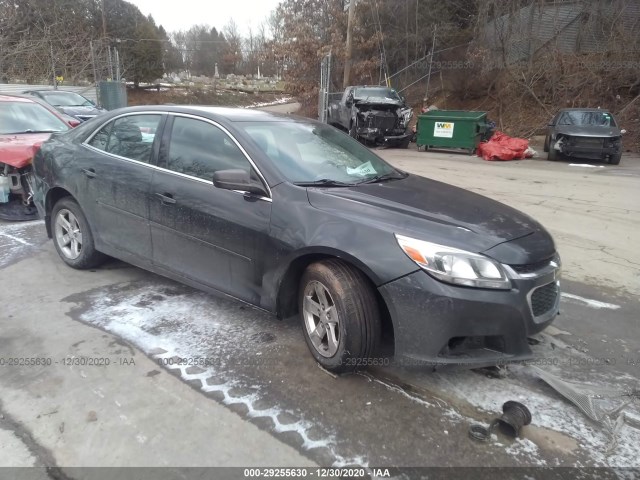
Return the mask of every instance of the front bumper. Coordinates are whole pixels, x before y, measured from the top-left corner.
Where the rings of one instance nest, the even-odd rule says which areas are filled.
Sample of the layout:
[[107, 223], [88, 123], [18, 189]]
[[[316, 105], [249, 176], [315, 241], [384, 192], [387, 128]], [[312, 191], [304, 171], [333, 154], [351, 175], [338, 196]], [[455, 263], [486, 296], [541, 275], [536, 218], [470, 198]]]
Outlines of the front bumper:
[[526, 337], [539, 332], [549, 325], [558, 313], [560, 293], [556, 269], [537, 276], [526, 276], [512, 281], [514, 287], [510, 290], [487, 290], [450, 285], [436, 280], [423, 271], [418, 271], [378, 288], [389, 310], [394, 327], [395, 353], [397, 364], [408, 366], [426, 366], [435, 368], [451, 365], [475, 367], [503, 364], [513, 361], [526, 360], [533, 356]]
[[413, 136], [413, 133], [409, 133], [404, 130], [384, 131], [380, 128], [366, 127], [356, 129], [358, 136], [372, 142], [387, 143], [400, 143], [408, 138]]
[[563, 141], [561, 145], [554, 147], [560, 151], [564, 155], [585, 158], [601, 159], [610, 156], [619, 154], [622, 148], [620, 142], [611, 141], [611, 139], [598, 137], [590, 138], [573, 137]]
[[561, 150], [562, 153], [567, 156], [573, 156], [583, 158], [590, 158], [597, 159], [604, 158], [608, 156], [615, 155], [620, 153], [620, 149], [613, 147], [606, 147], [598, 149], [588, 148], [590, 147], [572, 146], [564, 146]]

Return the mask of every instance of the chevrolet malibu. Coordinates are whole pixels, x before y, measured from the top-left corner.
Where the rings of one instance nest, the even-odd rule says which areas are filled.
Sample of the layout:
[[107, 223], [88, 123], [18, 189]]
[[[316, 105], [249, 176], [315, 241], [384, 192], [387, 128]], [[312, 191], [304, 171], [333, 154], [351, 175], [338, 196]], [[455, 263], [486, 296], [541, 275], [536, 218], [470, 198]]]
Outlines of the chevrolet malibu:
[[332, 127], [314, 121], [258, 111], [192, 106], [153, 106], [121, 109], [87, 122], [67, 133], [55, 135], [41, 147], [34, 161], [36, 203], [61, 259], [75, 269], [97, 267], [108, 255], [206, 291], [226, 295], [284, 318], [297, 315], [311, 354], [320, 365], [333, 372], [345, 372], [378, 361], [380, 337], [384, 333], [398, 363], [434, 367], [446, 365], [487, 365], [529, 358], [532, 354], [527, 339], [550, 324], [558, 312], [560, 260], [551, 237], [539, 223], [517, 210], [474, 193], [394, 168], [354, 139]]

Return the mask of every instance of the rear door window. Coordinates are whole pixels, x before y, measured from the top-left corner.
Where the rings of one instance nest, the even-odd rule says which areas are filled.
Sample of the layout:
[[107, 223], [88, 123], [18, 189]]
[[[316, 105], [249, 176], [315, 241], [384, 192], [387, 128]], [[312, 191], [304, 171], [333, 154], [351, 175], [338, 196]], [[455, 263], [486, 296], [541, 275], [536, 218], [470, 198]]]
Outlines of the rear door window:
[[106, 152], [126, 158], [150, 164], [154, 142], [161, 118], [161, 114], [149, 114], [147, 115], [130, 115], [118, 118], [101, 128], [91, 139], [88, 144], [93, 147]]

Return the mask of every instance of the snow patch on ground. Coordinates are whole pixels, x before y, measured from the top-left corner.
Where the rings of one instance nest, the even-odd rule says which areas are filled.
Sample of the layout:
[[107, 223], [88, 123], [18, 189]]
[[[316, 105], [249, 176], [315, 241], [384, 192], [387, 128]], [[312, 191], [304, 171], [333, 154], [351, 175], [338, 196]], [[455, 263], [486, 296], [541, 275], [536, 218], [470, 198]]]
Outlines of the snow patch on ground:
[[[339, 454], [339, 445], [333, 432], [322, 431], [299, 411], [291, 411], [269, 403], [267, 387], [233, 372], [239, 357], [260, 358], [252, 346], [252, 338], [262, 333], [261, 314], [232, 302], [219, 302], [212, 306], [211, 297], [179, 285], [154, 284], [133, 289], [106, 290], [96, 294], [90, 299], [90, 310], [81, 315], [81, 319], [122, 337], [133, 344], [187, 381], [197, 381], [202, 392], [216, 395], [226, 405], [243, 404], [249, 418], [269, 418], [274, 433], [296, 432], [302, 440], [302, 448], [306, 450], [326, 448], [334, 460], [334, 465], [367, 465], [367, 458], [345, 458]], [[464, 371], [429, 374], [426, 389], [430, 392], [442, 392], [442, 398], [459, 399], [479, 411], [497, 418], [502, 412], [502, 405], [507, 399], [523, 402], [532, 412], [532, 425], [564, 434], [575, 439], [582, 456], [588, 455], [588, 466], [632, 467], [637, 465], [640, 441], [640, 430], [625, 424], [617, 431], [615, 445], [610, 429], [591, 421], [572, 404], [544, 384], [528, 366], [512, 365], [506, 372], [506, 378], [489, 378], [476, 372]], [[577, 351], [555, 337], [546, 337], [541, 337], [543, 348], [554, 349], [552, 355], [561, 359], [560, 365], [544, 368], [563, 379], [572, 374], [572, 380], [582, 382], [590, 381], [597, 388], [615, 387], [620, 390], [638, 379], [603, 369], [592, 374], [567, 368], [569, 358], [576, 360], [589, 359], [588, 355]], [[456, 424], [472, 424], [478, 421], [462, 414], [460, 408], [436, 397], [422, 398], [385, 379], [363, 373], [368, 379], [428, 409], [435, 408], [442, 412], [442, 416]], [[502, 449], [525, 465], [545, 465], [542, 452], [544, 445], [537, 445], [525, 436], [506, 446], [495, 441], [490, 444]], [[175, 357], [190, 358], [199, 356], [216, 359], [216, 363], [198, 368], [170, 363]]]
[[44, 231], [43, 220], [6, 224], [0, 224], [0, 268], [7, 266], [16, 259], [25, 256], [38, 245], [30, 239], [31, 234], [30, 230], [40, 230]]
[[573, 300], [575, 300], [590, 307], [598, 309], [611, 309], [616, 310], [620, 308], [620, 306], [615, 304], [608, 303], [586, 298], [576, 295], [565, 292], [562, 292], [561, 295], [563, 298], [567, 298]]
[[533, 442], [524, 438], [516, 438], [512, 445], [511, 445], [506, 448], [506, 452], [511, 455], [519, 457], [525, 457], [529, 460], [530, 464], [541, 466], [547, 465], [545, 461], [539, 458], [539, 450], [537, 445]]
[[[638, 448], [640, 444], [640, 430], [624, 424], [616, 435], [617, 445], [612, 444], [613, 437], [611, 432], [606, 426], [597, 424], [589, 419], [572, 404], [559, 394], [551, 396], [539, 391], [539, 387], [542, 382], [533, 376], [526, 366], [511, 366], [509, 379], [491, 379], [472, 372], [461, 372], [453, 375], [447, 374], [446, 383], [456, 396], [462, 398], [478, 409], [500, 416], [502, 412], [502, 405], [505, 400], [516, 400], [526, 405], [532, 413], [532, 425], [555, 431], [570, 436], [576, 440], [581, 450], [588, 452], [591, 462], [589, 466], [630, 467], [637, 466]], [[543, 465], [539, 450], [536, 444], [527, 439], [519, 439], [506, 449], [507, 453], [520, 457], [529, 464]], [[538, 388], [532, 388], [532, 384], [539, 382]], [[607, 386], [600, 385], [601, 390]]]
[[293, 101], [293, 98], [288, 96], [284, 96], [282, 97], [272, 101], [266, 102], [261, 102], [255, 103], [245, 107], [243, 108], [257, 108], [276, 105], [284, 104], [289, 103]]
[[[276, 406], [260, 409], [259, 400], [265, 400], [261, 385], [256, 385], [254, 379], [250, 385], [242, 378], [218, 379], [229, 374], [225, 361], [231, 357], [225, 347], [232, 343], [235, 349], [240, 345], [249, 344], [249, 338], [259, 332], [250, 318], [244, 321], [241, 330], [229, 318], [239, 314], [251, 318], [250, 312], [230, 303], [221, 303], [214, 312], [211, 308], [211, 297], [180, 286], [170, 287], [154, 286], [141, 287], [136, 293], [127, 295], [100, 293], [92, 296], [90, 310], [81, 315], [82, 320], [106, 330], [127, 340], [155, 359], [163, 366], [178, 373], [183, 380], [200, 382], [199, 388], [206, 393], [215, 393], [222, 397], [221, 402], [227, 405], [238, 404], [244, 405], [250, 418], [269, 418], [273, 425], [273, 431], [278, 433], [295, 432], [301, 437], [303, 450], [326, 448], [334, 460], [333, 466], [356, 466], [369, 467], [366, 458], [361, 457], [347, 458], [341, 455], [334, 435], [325, 432], [317, 439], [318, 426], [307, 420], [298, 412], [292, 412]], [[179, 364], [175, 358], [212, 358], [209, 342], [205, 348], [200, 342], [202, 338], [214, 339], [218, 352], [216, 365], [194, 366]], [[190, 323], [189, 328], [175, 329], [187, 317]], [[171, 328], [171, 335], [162, 335], [163, 328]], [[295, 420], [286, 424], [280, 419], [284, 416]]]

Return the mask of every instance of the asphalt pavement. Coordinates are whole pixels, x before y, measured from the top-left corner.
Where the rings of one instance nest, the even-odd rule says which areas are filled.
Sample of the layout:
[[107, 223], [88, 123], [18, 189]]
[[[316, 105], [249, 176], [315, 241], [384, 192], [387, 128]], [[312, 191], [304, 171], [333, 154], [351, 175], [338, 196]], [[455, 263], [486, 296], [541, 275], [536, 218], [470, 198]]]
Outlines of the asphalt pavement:
[[[462, 153], [417, 151], [380, 148], [377, 153], [402, 169], [473, 190], [530, 213], [553, 233], [563, 260], [563, 296], [560, 315], [551, 327], [531, 340], [538, 361], [494, 370], [434, 372], [383, 365], [358, 374], [336, 377], [318, 368], [307, 350], [297, 318], [278, 320], [244, 305], [208, 295], [114, 260], [93, 271], [74, 271], [63, 264], [46, 236], [43, 223], [0, 224], [0, 269], [3, 286], [0, 292], [0, 427], [0, 464], [63, 468], [106, 465], [137, 466], [361, 465], [366, 466], [553, 466], [638, 467], [640, 431], [618, 414], [622, 411], [634, 418], [640, 408], [640, 307], [637, 300], [640, 289], [640, 157], [625, 155], [619, 168], [592, 162], [548, 162], [541, 159], [493, 163]], [[474, 443], [467, 434], [470, 423], [487, 423], [500, 414], [506, 400], [519, 400], [531, 408], [532, 422], [516, 441], [498, 432], [486, 443]], [[540, 378], [537, 368], [573, 384], [573, 389], [610, 414], [595, 422]], [[43, 479], [51, 472], [42, 468]]]

